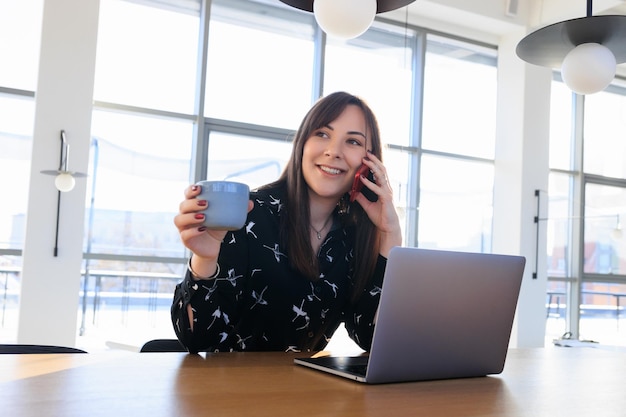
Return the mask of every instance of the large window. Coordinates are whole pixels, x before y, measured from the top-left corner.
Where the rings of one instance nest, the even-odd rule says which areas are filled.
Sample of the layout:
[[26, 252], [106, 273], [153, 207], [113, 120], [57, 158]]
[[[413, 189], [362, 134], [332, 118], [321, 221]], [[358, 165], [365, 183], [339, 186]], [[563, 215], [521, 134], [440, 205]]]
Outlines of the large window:
[[423, 137], [422, 146], [428, 150], [489, 159], [493, 159], [495, 152], [495, 142], [496, 94], [497, 90], [496, 75], [496, 55], [493, 49], [472, 45], [429, 34], [426, 56], [424, 87]]
[[560, 337], [568, 331], [570, 318], [569, 317], [571, 295], [576, 291], [577, 286], [578, 254], [575, 243], [579, 241], [578, 235], [573, 232], [579, 228], [580, 209], [573, 206], [574, 190], [580, 187], [579, 177], [576, 170], [578, 157], [572, 150], [575, 149], [574, 120], [575, 101], [571, 91], [561, 81], [553, 81], [551, 88], [551, 113], [549, 155], [549, 165], [551, 169], [548, 190], [539, 190], [538, 199], [543, 200], [548, 197], [548, 214], [546, 218], [538, 219], [540, 226], [545, 225], [547, 234], [546, 251], [548, 281], [546, 299], [546, 337], [547, 343]]
[[622, 231], [621, 220], [626, 214], [626, 187], [595, 183], [588, 181], [585, 186], [584, 245], [584, 257], [583, 272], [587, 274], [601, 274], [626, 276], [626, 243]]
[[28, 183], [30, 176], [30, 164], [34, 110], [34, 100], [30, 97], [5, 94], [0, 94], [0, 113], [3, 117], [0, 127], [0, 179], [0, 195], [4, 196], [0, 218], [0, 249], [21, 249], [24, 243], [24, 231], [26, 209], [28, 193]]
[[109, 340], [137, 344], [151, 338], [172, 336], [168, 313], [174, 286], [183, 274], [185, 251], [172, 221], [185, 187], [189, 184], [194, 133], [196, 129], [194, 112], [197, 106], [197, 73], [200, 21], [200, 2], [139, 2], [120, 0], [101, 0], [100, 10], [96, 72], [94, 91], [95, 108], [92, 117], [92, 136], [85, 220], [83, 279], [81, 286], [80, 333], [88, 340]]
[[36, 87], [43, 0], [0, 1], [0, 99], [0, 179], [0, 194], [2, 198], [0, 213], [0, 343], [14, 341], [17, 333], [17, 308], [19, 300], [20, 276], [22, 261], [21, 255], [24, 242], [26, 213], [31, 164], [30, 163], [35, 109], [34, 102], [34, 92]]
[[549, 213], [547, 221], [548, 288], [547, 299], [547, 339], [553, 339], [570, 330], [581, 338], [593, 339], [606, 344], [626, 344], [624, 330], [619, 325], [626, 295], [626, 241], [621, 228], [626, 214], [626, 173], [623, 162], [625, 157], [623, 114], [626, 108], [626, 90], [618, 78], [614, 84], [602, 92], [583, 97], [574, 95], [559, 81], [553, 82], [550, 149], [550, 164]]
[[172, 6], [167, 8], [168, 1], [142, 2], [119, 0], [101, 0], [100, 5], [96, 76], [94, 88], [94, 99], [100, 101], [191, 114], [195, 105], [197, 53], [198, 49], [199, 7], [188, 9], [182, 6], [183, 2], [171, 2]]
[[480, 252], [491, 252], [492, 197], [493, 193], [493, 165], [477, 162], [445, 157], [425, 155], [422, 159], [421, 171], [422, 175], [420, 185], [421, 189], [419, 235], [419, 246], [428, 248]]
[[341, 41], [335, 38], [329, 37], [326, 47], [324, 81], [324, 94], [342, 90], [361, 96], [370, 104], [378, 119], [383, 140], [387, 143], [406, 146], [413, 145], [411, 123], [414, 107], [414, 89], [415, 85], [413, 59], [416, 53], [417, 31], [396, 25], [377, 23], [360, 37], [347, 41]]
[[429, 34], [426, 48], [421, 143], [423, 155], [420, 166], [420, 183], [418, 237], [419, 246], [443, 249], [479, 252], [491, 252], [491, 240], [494, 173], [496, 98], [496, 55], [493, 49], [469, 44]]
[[624, 138], [626, 130], [626, 87], [614, 87], [609, 90], [585, 97], [584, 138], [584, 169], [586, 173], [615, 178], [626, 178], [626, 142]]
[[0, 65], [0, 87], [6, 87], [23, 90], [34, 91], [36, 87], [38, 70], [40, 36], [41, 32], [41, 22], [43, 7], [43, 0], [22, 0], [18, 1], [0, 1], [0, 55], [2, 59], [2, 65]]
[[172, 219], [183, 191], [189, 182], [189, 165], [193, 125], [190, 121], [146, 116], [140, 117], [109, 111], [94, 111], [92, 119], [92, 142], [89, 203], [89, 225], [85, 228], [87, 235], [85, 241], [91, 253], [155, 256], [184, 256]]
[[11, 341], [16, 335], [20, 282], [19, 278], [22, 264], [21, 251], [24, 244], [26, 212], [28, 197], [28, 186], [30, 175], [30, 164], [34, 110], [34, 102], [33, 98], [0, 93], [0, 155], [0, 193], [3, 197], [0, 213], [0, 331], [0, 343]]
[[209, 117], [293, 129], [310, 106], [312, 97], [316, 95], [313, 86], [315, 67], [314, 21], [311, 14], [239, 0], [216, 0], [212, 2], [208, 47], [205, 115]]
[[[210, 180], [232, 180], [246, 183], [252, 189], [276, 180], [282, 172], [290, 156], [291, 150], [291, 143], [286, 140], [275, 140], [263, 138], [217, 132], [210, 133], [208, 156], [208, 170], [206, 178]], [[236, 148], [237, 152], [233, 152]]]

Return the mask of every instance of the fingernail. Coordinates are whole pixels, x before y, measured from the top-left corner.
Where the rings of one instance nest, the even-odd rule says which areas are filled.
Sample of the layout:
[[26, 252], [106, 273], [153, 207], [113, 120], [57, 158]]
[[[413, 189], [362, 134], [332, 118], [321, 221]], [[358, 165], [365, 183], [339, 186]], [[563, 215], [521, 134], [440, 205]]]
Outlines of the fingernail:
[[198, 185], [192, 185], [191, 190], [194, 191], [198, 190]]
[[207, 230], [207, 227], [206, 226], [202, 226], [198, 228], [199, 233], [200, 232], [203, 232]]
[[200, 220], [204, 218], [204, 214], [200, 213], [196, 213], [194, 216], [196, 220], [197, 219]]
[[197, 203], [198, 205], [203, 207], [208, 205], [206, 200], [198, 200]]

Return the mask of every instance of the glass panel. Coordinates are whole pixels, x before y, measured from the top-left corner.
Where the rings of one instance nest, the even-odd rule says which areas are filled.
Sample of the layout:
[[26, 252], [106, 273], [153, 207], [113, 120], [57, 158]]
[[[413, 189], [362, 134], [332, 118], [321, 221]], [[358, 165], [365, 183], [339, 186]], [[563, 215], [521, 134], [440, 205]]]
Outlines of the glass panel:
[[584, 143], [584, 162], [585, 172], [616, 178], [626, 178], [626, 142], [624, 138], [624, 132], [626, 128], [626, 101], [625, 90], [621, 90], [619, 94], [612, 93], [615, 89], [585, 96]]
[[313, 28], [313, 18], [311, 14], [250, 2], [231, 0], [217, 0], [212, 2], [209, 40], [205, 116], [264, 125], [294, 129], [311, 105], [314, 55]]
[[584, 235], [584, 273], [617, 274], [626, 275], [626, 243], [622, 231], [621, 219], [626, 219], [626, 188], [586, 183]]
[[593, 283], [583, 283], [582, 288], [580, 329], [581, 339], [589, 339], [594, 340], [606, 345], [626, 345], [626, 326], [623, 325], [626, 315], [623, 311], [626, 304], [626, 284], [595, 282]]
[[473, 162], [425, 155], [422, 159], [421, 173], [419, 217], [419, 246], [425, 248], [455, 250], [477, 252], [491, 252], [494, 168], [491, 164]]
[[79, 333], [78, 346], [89, 351], [94, 348], [100, 348], [106, 342], [121, 343], [139, 348], [147, 340], [159, 338], [175, 338], [169, 312], [175, 285], [180, 281], [186, 265], [180, 264], [94, 260], [84, 260], [79, 305]]
[[0, 330], [0, 343], [16, 343], [17, 337], [19, 300], [21, 283], [22, 257], [0, 255]]
[[101, 0], [100, 9], [96, 72], [94, 88], [94, 96], [96, 100], [191, 114], [194, 112], [199, 22], [197, 11], [193, 11], [168, 7], [157, 1], [136, 2], [116, 0]]
[[[575, 220], [571, 216], [570, 199], [571, 181], [573, 181], [569, 175], [550, 173], [549, 187], [548, 218], [539, 220], [547, 223], [547, 273], [548, 277], [571, 277], [570, 252], [570, 231], [571, 223]], [[542, 193], [541, 198], [546, 196]]]
[[31, 163], [32, 140], [34, 120], [34, 100], [29, 98], [19, 98], [0, 94], [0, 114], [2, 118], [0, 124], [0, 179], [0, 195], [4, 196], [2, 200], [2, 208], [0, 212], [0, 249], [22, 249], [25, 236], [25, 220], [27, 205]]
[[412, 52], [411, 47], [415, 42], [415, 31], [406, 32], [397, 26], [393, 27], [376, 22], [366, 33], [355, 39], [344, 41], [331, 37], [327, 37], [324, 83], [324, 96], [338, 90], [345, 91], [359, 96], [366, 100], [376, 115], [379, 122], [383, 142], [409, 146], [410, 142], [410, 131], [412, 111], [411, 101], [413, 88], [411, 67], [412, 63]]
[[256, 138], [216, 132], [211, 132], [209, 143], [209, 156], [207, 180], [231, 180], [245, 183], [252, 189], [276, 180], [282, 172], [290, 156], [292, 146], [291, 142]]
[[135, 255], [166, 256], [185, 256], [176, 228], [173, 225], [173, 218], [178, 210], [178, 202], [182, 201], [184, 189], [189, 185], [191, 145], [193, 132], [192, 122], [134, 116], [111, 112], [95, 111], [92, 120], [92, 153], [90, 167], [91, 191], [87, 197], [88, 214], [86, 218], [89, 224], [85, 227], [87, 252]]
[[551, 101], [550, 116], [549, 165], [551, 169], [555, 169], [568, 170], [572, 168], [572, 129], [573, 123], [572, 119], [573, 105], [572, 101], [573, 97], [573, 93], [564, 83], [554, 81], [551, 87]]
[[411, 221], [414, 222], [417, 215], [417, 207], [410, 205], [411, 191], [409, 187], [411, 154], [387, 148], [383, 152], [383, 159], [388, 175], [388, 179], [393, 191], [396, 210], [399, 216], [400, 224], [403, 229], [403, 245], [407, 245], [407, 232], [411, 226]]
[[16, 0], [12, 1], [0, 1], [0, 54], [2, 58], [0, 68], [0, 86], [31, 91], [36, 90], [41, 32], [41, 24], [43, 8], [43, 0]]
[[425, 149], [493, 159], [495, 154], [497, 83], [496, 51], [429, 35], [426, 57], [424, 89], [424, 102], [422, 144]]
[[567, 311], [568, 307], [567, 300], [567, 292], [568, 284], [563, 281], [548, 281], [546, 300], [546, 345], [549, 346], [553, 343], [553, 340], [562, 337], [567, 331]]
[[[0, 193], [2, 197], [0, 213], [0, 250], [6, 249], [23, 250], [25, 237], [25, 230], [31, 163], [32, 139], [34, 122], [34, 100], [30, 98], [18, 97], [0, 94], [0, 179]], [[0, 255], [0, 329], [0, 343], [16, 343], [17, 337], [18, 315], [22, 262], [22, 256]]]

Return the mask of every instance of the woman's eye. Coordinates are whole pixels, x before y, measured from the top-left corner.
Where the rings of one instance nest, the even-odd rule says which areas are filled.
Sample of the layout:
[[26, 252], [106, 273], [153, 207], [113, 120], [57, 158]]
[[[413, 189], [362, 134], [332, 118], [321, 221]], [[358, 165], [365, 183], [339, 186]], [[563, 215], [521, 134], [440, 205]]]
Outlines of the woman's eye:
[[354, 145], [358, 146], [362, 146], [362, 145], [361, 141], [360, 141], [356, 139], [348, 139], [348, 143]]
[[328, 138], [329, 137], [327, 133], [323, 131], [318, 131], [316, 134], [316, 136], [324, 138]]

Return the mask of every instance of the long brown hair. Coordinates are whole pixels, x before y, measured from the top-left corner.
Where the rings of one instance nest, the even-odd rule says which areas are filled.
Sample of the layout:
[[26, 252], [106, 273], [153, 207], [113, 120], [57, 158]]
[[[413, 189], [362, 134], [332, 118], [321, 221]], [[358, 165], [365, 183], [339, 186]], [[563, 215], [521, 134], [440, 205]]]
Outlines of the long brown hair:
[[[345, 92], [336, 92], [318, 100], [305, 116], [294, 136], [292, 152], [284, 171], [274, 184], [286, 184], [287, 194], [286, 214], [281, 222], [281, 238], [284, 244], [288, 243], [290, 264], [297, 270], [312, 280], [319, 279], [319, 266], [316, 257], [310, 256], [313, 252], [309, 237], [310, 217], [310, 204], [298, 204], [309, 201], [308, 186], [302, 173], [302, 161], [304, 144], [314, 131], [329, 124], [338, 118], [348, 105], [356, 105], [362, 110], [371, 140], [370, 152], [382, 160], [382, 148], [378, 123], [374, 114], [367, 104], [360, 98]], [[352, 265], [354, 281], [353, 299], [357, 299], [361, 294], [365, 285], [374, 272], [379, 252], [379, 232], [358, 202], [350, 203], [349, 213], [341, 217], [345, 226], [354, 226], [355, 230], [354, 256]]]

